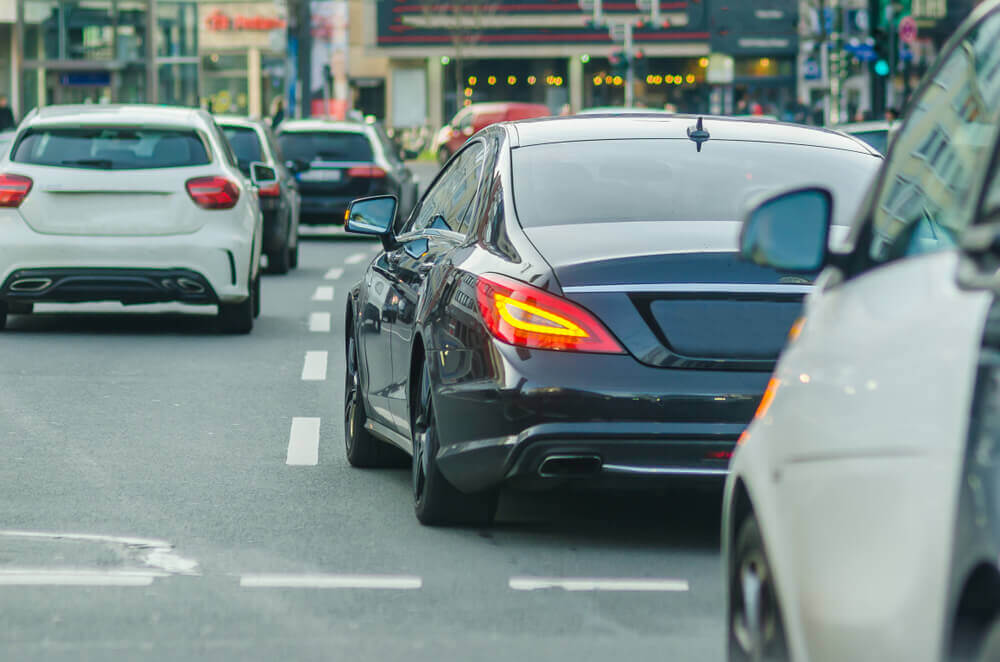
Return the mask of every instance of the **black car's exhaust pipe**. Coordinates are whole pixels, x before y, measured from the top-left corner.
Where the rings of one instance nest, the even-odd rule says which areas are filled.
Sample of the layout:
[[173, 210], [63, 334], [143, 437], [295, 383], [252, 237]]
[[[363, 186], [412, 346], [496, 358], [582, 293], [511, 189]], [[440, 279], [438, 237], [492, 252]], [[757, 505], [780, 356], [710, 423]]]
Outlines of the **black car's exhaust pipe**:
[[542, 477], [548, 478], [565, 477], [584, 477], [598, 473], [602, 466], [602, 460], [600, 456], [594, 455], [583, 455], [561, 454], [548, 456], [539, 464], [538, 474]]

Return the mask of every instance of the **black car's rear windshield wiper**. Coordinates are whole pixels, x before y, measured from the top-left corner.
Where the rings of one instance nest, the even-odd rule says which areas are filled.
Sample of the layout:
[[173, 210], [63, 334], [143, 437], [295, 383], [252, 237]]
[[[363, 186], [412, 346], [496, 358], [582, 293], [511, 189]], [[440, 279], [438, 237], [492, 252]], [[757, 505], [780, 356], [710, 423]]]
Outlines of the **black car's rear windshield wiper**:
[[108, 159], [80, 159], [76, 160], [65, 160], [61, 161], [61, 165], [75, 165], [106, 169], [112, 169], [113, 165], [112, 161]]

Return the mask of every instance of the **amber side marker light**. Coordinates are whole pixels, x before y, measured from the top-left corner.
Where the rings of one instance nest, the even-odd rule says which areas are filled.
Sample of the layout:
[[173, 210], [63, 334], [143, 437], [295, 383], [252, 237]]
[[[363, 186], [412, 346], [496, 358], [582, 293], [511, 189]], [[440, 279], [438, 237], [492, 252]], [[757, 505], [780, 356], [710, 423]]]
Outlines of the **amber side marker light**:
[[[765, 415], [772, 404], [776, 393], [781, 383], [780, 379], [772, 377], [769, 382], [756, 411], [753, 420], [757, 420], [761, 418]], [[743, 444], [749, 438], [749, 434], [748, 430], [744, 430], [738, 439], [737, 444]]]

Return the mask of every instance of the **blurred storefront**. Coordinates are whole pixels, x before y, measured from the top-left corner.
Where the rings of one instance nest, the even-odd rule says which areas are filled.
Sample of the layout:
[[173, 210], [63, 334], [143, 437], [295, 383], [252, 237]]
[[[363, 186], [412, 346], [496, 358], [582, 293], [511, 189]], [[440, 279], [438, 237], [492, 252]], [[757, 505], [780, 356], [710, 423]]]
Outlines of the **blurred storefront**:
[[198, 23], [199, 21], [202, 105], [217, 113], [248, 115], [256, 117], [269, 116], [275, 100], [285, 96], [287, 81], [286, 70], [287, 50], [286, 44], [287, 24], [284, 7], [274, 2], [198, 3]]
[[198, 28], [196, 3], [188, 0], [89, 0], [71, 1], [49, 0], [24, 0], [20, 7], [13, 43], [19, 46], [23, 58], [17, 65], [19, 87], [15, 109], [23, 113], [37, 106], [55, 103], [91, 103], [136, 102], [194, 105], [198, 104]]

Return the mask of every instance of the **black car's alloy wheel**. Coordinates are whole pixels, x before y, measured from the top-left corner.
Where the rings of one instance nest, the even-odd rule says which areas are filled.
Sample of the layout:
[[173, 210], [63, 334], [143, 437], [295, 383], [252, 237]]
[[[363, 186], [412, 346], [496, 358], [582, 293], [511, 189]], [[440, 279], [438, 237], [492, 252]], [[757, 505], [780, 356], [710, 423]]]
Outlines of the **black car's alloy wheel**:
[[730, 576], [729, 661], [737, 662], [783, 661], [789, 659], [779, 606], [771, 572], [757, 521], [751, 514], [741, 525], [736, 540]]
[[436, 459], [438, 447], [437, 425], [428, 371], [425, 363], [421, 376], [412, 431], [413, 448], [412, 465], [412, 477], [415, 514], [421, 523], [427, 525], [472, 524], [487, 524], [493, 521], [497, 507], [497, 493], [493, 491], [475, 494], [464, 494], [451, 485], [438, 469]]
[[360, 468], [375, 468], [395, 465], [404, 454], [400, 451], [377, 439], [366, 428], [367, 416], [361, 392], [361, 384], [359, 371], [357, 346], [354, 337], [349, 337], [348, 344], [347, 364], [345, 372], [345, 389], [344, 404], [345, 426], [345, 447], [347, 459], [352, 466]]

